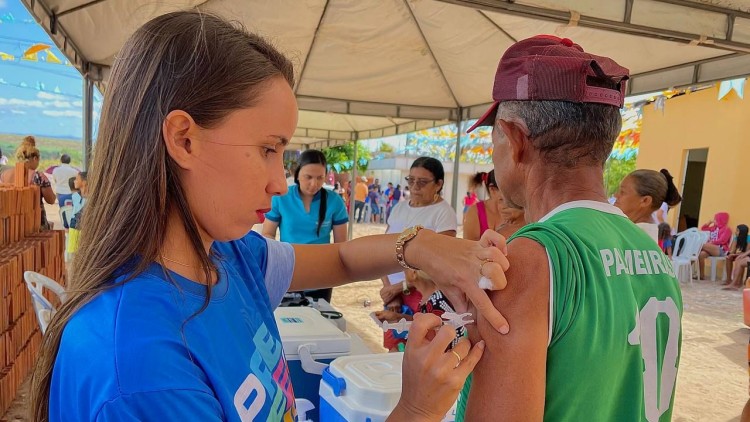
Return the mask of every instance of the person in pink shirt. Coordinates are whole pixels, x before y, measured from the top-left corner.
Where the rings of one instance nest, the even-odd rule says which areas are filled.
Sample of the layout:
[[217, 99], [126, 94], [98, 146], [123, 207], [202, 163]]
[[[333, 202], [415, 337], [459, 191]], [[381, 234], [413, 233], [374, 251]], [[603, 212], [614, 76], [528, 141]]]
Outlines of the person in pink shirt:
[[704, 279], [705, 272], [704, 267], [705, 259], [710, 256], [726, 256], [729, 249], [729, 245], [732, 238], [732, 230], [728, 226], [729, 218], [729, 214], [725, 212], [720, 212], [715, 214], [714, 219], [703, 225], [700, 230], [709, 232], [709, 241], [703, 245], [702, 250], [699, 256], [699, 263], [700, 279]]

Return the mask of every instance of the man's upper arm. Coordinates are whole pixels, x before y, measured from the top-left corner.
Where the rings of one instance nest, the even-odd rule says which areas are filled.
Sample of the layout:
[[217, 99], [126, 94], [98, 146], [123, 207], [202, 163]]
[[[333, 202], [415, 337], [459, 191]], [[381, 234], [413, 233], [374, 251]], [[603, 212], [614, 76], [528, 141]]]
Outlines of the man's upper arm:
[[[511, 266], [506, 273], [508, 284], [504, 290], [491, 293], [491, 298], [496, 306], [508, 320], [510, 327], [509, 334], [503, 335], [494, 330], [485, 319], [479, 317], [477, 326], [479, 334], [486, 342], [485, 353], [473, 372], [473, 380], [466, 413], [466, 421], [494, 421], [499, 417], [506, 421], [537, 421], [542, 419], [544, 411], [549, 318], [550, 280], [549, 260], [545, 249], [539, 244], [527, 238], [516, 238], [508, 246], [508, 258]], [[492, 403], [492, 412], [487, 412], [487, 403]]]

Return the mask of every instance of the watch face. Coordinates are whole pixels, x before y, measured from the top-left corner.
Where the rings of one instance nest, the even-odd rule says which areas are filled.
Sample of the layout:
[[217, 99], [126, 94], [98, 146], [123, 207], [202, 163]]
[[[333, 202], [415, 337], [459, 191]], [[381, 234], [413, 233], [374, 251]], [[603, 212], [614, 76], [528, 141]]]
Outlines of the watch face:
[[410, 227], [403, 235], [403, 239], [410, 239], [415, 235], [417, 231], [415, 227]]

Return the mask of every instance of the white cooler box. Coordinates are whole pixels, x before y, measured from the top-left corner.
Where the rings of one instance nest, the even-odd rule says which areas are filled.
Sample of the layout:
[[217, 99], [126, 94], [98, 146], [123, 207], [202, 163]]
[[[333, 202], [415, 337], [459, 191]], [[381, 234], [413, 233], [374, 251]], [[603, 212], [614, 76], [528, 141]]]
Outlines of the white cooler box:
[[[336, 358], [324, 372], [320, 386], [320, 422], [384, 422], [400, 400], [401, 390], [403, 353], [383, 353], [378, 354], [351, 356]], [[442, 422], [453, 422], [455, 418], [455, 403]]]
[[308, 413], [307, 418], [314, 421], [318, 421], [319, 397], [319, 387], [322, 373], [333, 359], [351, 354], [351, 337], [337, 328], [332, 322], [321, 315], [317, 310], [307, 307], [279, 307], [274, 312], [276, 323], [280, 333], [294, 391], [296, 398], [308, 399], [316, 408]]

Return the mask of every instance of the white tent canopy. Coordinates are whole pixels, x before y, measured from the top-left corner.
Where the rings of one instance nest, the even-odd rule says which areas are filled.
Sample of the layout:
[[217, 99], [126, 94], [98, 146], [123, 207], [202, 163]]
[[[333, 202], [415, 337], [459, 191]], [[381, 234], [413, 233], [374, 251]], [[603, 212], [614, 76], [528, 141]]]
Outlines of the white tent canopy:
[[22, 0], [70, 61], [91, 81], [106, 90], [108, 71], [125, 39], [149, 18], [174, 10], [196, 7], [243, 23], [247, 28], [272, 39], [277, 46], [296, 61], [297, 83], [295, 87], [301, 112], [294, 143], [335, 143], [401, 133], [454, 121], [479, 117], [489, 102], [494, 72], [501, 53], [515, 41], [543, 32], [571, 38], [592, 53], [609, 56], [631, 70], [630, 95], [750, 74], [750, 9], [750, 0], [442, 0], [169, 0]]

